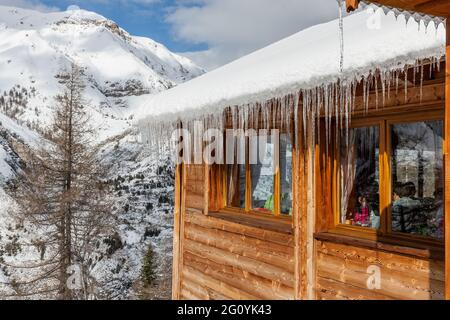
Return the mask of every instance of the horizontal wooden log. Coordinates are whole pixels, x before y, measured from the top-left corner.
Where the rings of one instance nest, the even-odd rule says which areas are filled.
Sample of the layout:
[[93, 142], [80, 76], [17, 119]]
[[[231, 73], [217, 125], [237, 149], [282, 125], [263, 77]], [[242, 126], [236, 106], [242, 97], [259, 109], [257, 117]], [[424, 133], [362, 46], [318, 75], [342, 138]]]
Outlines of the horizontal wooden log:
[[318, 241], [316, 247], [318, 252], [338, 257], [345, 260], [350, 260], [361, 261], [365, 263], [375, 264], [379, 264], [388, 269], [397, 270], [398, 272], [402, 272], [440, 281], [444, 281], [444, 262], [442, 261], [419, 259], [396, 254], [345, 245]]
[[292, 288], [294, 287], [294, 275], [282, 269], [257, 260], [252, 259], [228, 252], [186, 239], [185, 241], [184, 249], [186, 252], [190, 252], [203, 258], [211, 260], [224, 265], [232, 266], [260, 277], [275, 281]]
[[221, 293], [217, 292], [210, 288], [203, 287], [202, 285], [198, 284], [196, 279], [192, 278], [190, 274], [188, 274], [184, 279], [182, 285], [183, 289], [184, 288], [196, 296], [201, 298], [201, 300], [230, 300], [230, 298], [226, 296]]
[[185, 220], [186, 222], [210, 229], [216, 229], [225, 231], [236, 234], [254, 238], [287, 246], [293, 247], [293, 236], [291, 235], [281, 233], [248, 226], [242, 225], [238, 223], [203, 215], [196, 213], [187, 210]]
[[394, 299], [413, 299], [418, 300], [443, 299], [443, 290], [444, 284], [442, 281], [438, 281], [431, 279], [418, 277], [410, 273], [403, 273], [381, 266], [383, 265], [373, 264], [380, 267], [380, 289], [372, 290], [368, 289], [367, 284], [370, 275], [367, 273], [368, 267], [372, 264], [365, 262], [341, 259], [334, 256], [319, 253], [317, 256], [317, 274], [319, 277], [337, 281], [353, 287], [359, 288], [364, 291], [369, 290], [381, 294]]
[[185, 287], [182, 286], [181, 289], [180, 296], [180, 300], [202, 300], [202, 298], [196, 295], [190, 291]]
[[403, 246], [397, 239], [396, 244], [389, 243], [384, 241], [359, 238], [340, 234], [323, 232], [315, 234], [315, 239], [322, 241], [370, 249], [408, 256], [418, 258], [437, 260], [444, 260], [445, 253], [443, 248], [437, 248], [434, 246], [413, 247], [405, 244]]
[[204, 192], [205, 186], [204, 169], [204, 165], [186, 165], [186, 180], [185, 187], [186, 197], [185, 204], [186, 208], [193, 208], [201, 210], [205, 209], [204, 208]]
[[238, 235], [216, 229], [209, 229], [188, 223], [185, 227], [185, 234], [186, 238], [197, 242], [236, 254], [270, 264], [281, 268], [292, 273], [294, 272], [294, 263], [293, 248], [277, 244], [248, 237], [244, 235]]
[[257, 296], [261, 299], [272, 300], [286, 300], [293, 299], [293, 289], [285, 286], [278, 282], [265, 279], [231, 266], [220, 264], [208, 259], [186, 252], [185, 257], [185, 265], [193, 268], [222, 282], [227, 283], [239, 289]]
[[205, 209], [204, 208], [204, 199], [203, 195], [192, 194], [187, 192], [186, 195], [186, 200], [185, 204], [186, 208], [191, 208], [201, 210]]
[[340, 282], [329, 279], [319, 277], [317, 278], [316, 295], [316, 299], [321, 300], [391, 300], [390, 298], [384, 295], [379, 294], [376, 292], [368, 290], [361, 290], [361, 288], [350, 285], [345, 284]]
[[183, 276], [187, 278], [193, 278], [202, 286], [206, 288], [210, 288], [217, 292], [219, 292], [229, 297], [234, 300], [257, 300], [258, 298], [256, 295], [249, 294], [226, 283], [220, 281], [202, 273], [195, 269], [188, 266], [183, 266]]
[[293, 234], [293, 227], [292, 220], [289, 218], [277, 217], [273, 215], [250, 212], [245, 213], [237, 212], [233, 209], [224, 209], [223, 211], [217, 212], [211, 212], [210, 216], [221, 219], [237, 223], [239, 224], [266, 230], [278, 232], [290, 235]]
[[[378, 107], [375, 92], [371, 92], [369, 99], [369, 112], [374, 111], [389, 111], [389, 109], [394, 109], [400, 107], [426, 106], [438, 102], [444, 103], [445, 99], [445, 87], [443, 82], [436, 83], [424, 84], [421, 91], [420, 86], [415, 86], [409, 85], [406, 100], [405, 97], [404, 87], [400, 86], [397, 94], [395, 87], [392, 87], [388, 98], [388, 92], [386, 88], [385, 102], [383, 106], [383, 97], [380, 86], [378, 94]], [[355, 99], [355, 113], [364, 112], [365, 108], [364, 104], [364, 100], [362, 96], [357, 96]]]

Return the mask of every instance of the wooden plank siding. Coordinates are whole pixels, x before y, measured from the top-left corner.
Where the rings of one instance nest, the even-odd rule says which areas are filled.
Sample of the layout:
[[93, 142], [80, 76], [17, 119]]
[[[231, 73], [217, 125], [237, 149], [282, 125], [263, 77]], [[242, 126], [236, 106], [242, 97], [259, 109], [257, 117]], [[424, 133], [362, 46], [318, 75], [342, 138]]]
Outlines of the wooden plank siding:
[[183, 257], [181, 293], [180, 299], [214, 299], [218, 298], [237, 299], [294, 299], [295, 277], [293, 235], [274, 231], [269, 231], [259, 228], [228, 221], [218, 218], [203, 215], [198, 212], [187, 210], [185, 214], [185, 225], [183, 239]]
[[[367, 300], [393, 299], [402, 300], [440, 300], [445, 298], [445, 289], [444, 262], [440, 261], [410, 257], [392, 253], [323, 241], [316, 241], [317, 272], [316, 299]], [[380, 268], [381, 283], [379, 289], [372, 290], [368, 289], [367, 282], [370, 275], [368, 271], [369, 266], [376, 266]]]
[[205, 192], [205, 166], [201, 165], [186, 165], [186, 185], [185, 183], [186, 191], [186, 208], [195, 209], [203, 211], [205, 206], [204, 200]]

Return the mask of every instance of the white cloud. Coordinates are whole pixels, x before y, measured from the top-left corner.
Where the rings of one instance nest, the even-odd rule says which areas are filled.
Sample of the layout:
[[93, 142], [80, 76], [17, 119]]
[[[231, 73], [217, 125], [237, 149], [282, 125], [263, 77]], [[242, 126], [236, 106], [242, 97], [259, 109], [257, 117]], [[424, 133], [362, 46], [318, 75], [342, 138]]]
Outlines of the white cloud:
[[170, 10], [166, 19], [171, 25], [174, 35], [178, 40], [200, 44], [206, 44], [209, 49], [202, 52], [193, 52], [185, 54], [198, 63], [208, 69], [212, 69], [297, 32], [312, 25], [338, 18], [338, 7], [335, 0], [200, 0], [178, 0], [178, 6]]
[[41, 2], [38, 0], [0, 0], [0, 5], [10, 6], [15, 7], [23, 8], [32, 9], [44, 12], [59, 11], [59, 9], [55, 7], [46, 5]]
[[67, 11], [75, 11], [80, 10], [80, 7], [77, 5], [70, 5], [67, 7]]

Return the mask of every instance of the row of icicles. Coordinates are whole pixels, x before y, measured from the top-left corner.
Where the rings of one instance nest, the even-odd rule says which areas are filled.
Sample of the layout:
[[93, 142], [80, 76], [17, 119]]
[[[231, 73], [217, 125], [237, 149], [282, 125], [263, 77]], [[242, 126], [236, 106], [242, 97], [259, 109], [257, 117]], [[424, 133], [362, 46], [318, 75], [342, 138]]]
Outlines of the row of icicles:
[[[247, 130], [251, 128], [256, 130], [275, 128], [293, 133], [292, 139], [298, 148], [299, 133], [303, 127], [303, 139], [307, 140], [308, 124], [314, 135], [315, 143], [321, 142], [319, 132], [325, 131], [325, 138], [329, 143], [332, 136], [336, 139], [345, 131], [348, 140], [348, 132], [351, 125], [351, 117], [356, 107], [366, 115], [369, 111], [369, 107], [375, 105], [376, 109], [384, 107], [394, 91], [397, 97], [403, 91], [406, 104], [408, 100], [408, 92], [411, 86], [420, 87], [420, 102], [422, 100], [425, 69], [430, 69], [427, 77], [431, 78], [434, 71], [440, 71], [441, 58], [434, 57], [423, 61], [418, 61], [408, 68], [373, 72], [361, 79], [345, 80], [340, 80], [311, 89], [301, 89], [297, 93], [289, 94], [281, 98], [275, 98], [263, 103], [253, 103], [240, 106], [229, 107], [203, 116], [189, 119], [187, 114], [183, 115], [184, 121], [180, 122], [167, 122], [155, 120], [151, 120], [141, 125], [141, 134], [143, 142], [160, 149], [166, 148], [171, 141], [173, 131], [181, 126], [189, 131], [194, 138], [194, 128], [200, 120], [205, 130], [210, 128], [222, 130], [227, 128]], [[412, 78], [409, 79], [408, 70], [412, 70]], [[358, 97], [358, 107], [355, 102]]]

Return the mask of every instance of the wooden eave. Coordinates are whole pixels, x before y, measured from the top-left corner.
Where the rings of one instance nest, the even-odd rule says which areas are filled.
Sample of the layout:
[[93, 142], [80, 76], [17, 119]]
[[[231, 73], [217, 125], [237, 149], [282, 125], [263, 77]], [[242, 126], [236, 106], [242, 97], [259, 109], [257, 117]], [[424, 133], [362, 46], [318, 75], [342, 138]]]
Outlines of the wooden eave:
[[[446, 17], [450, 16], [450, 0], [374, 0], [364, 0], [364, 2], [376, 4], [408, 11], [412, 12], [416, 12], [428, 15], [442, 17]], [[346, 0], [347, 11], [351, 12], [357, 9], [361, 0]]]

